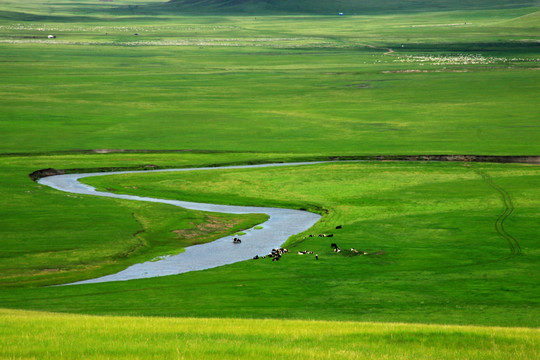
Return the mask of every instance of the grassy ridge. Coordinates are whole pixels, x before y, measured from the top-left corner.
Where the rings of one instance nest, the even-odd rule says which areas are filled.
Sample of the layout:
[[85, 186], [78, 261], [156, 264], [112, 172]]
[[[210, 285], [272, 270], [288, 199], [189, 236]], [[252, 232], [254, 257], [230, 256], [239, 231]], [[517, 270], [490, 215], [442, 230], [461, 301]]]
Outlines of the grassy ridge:
[[537, 1], [533, 0], [512, 1], [508, 0], [463, 0], [459, 1], [437, 0], [348, 0], [335, 1], [315, 0], [224, 0], [170, 0], [169, 3], [173, 9], [200, 14], [217, 13], [244, 13], [261, 15], [265, 14], [286, 13], [301, 14], [305, 13], [312, 14], [336, 14], [341, 11], [350, 14], [408, 12], [441, 11], [468, 9], [486, 9], [527, 6], [537, 5]]
[[500, 9], [538, 6], [538, 0], [446, 0], [345, 0], [335, 1], [313, 0], [187, 0], [115, 0], [111, 2], [104, 2], [96, 0], [77, 2], [62, 0], [27, 0], [23, 1], [5, 0], [0, 5], [0, 18], [29, 21], [58, 21], [73, 22], [78, 20], [89, 21], [95, 21], [105, 17], [113, 19], [120, 17], [131, 18], [152, 16], [155, 20], [162, 16], [173, 16], [181, 14], [202, 15], [213, 15], [234, 14], [238, 15], [307, 14], [337, 15], [341, 11], [347, 15], [355, 15], [393, 13], [410, 13], [432, 11], [442, 11]]
[[0, 310], [0, 358], [25, 358], [56, 359], [64, 357], [72, 359], [170, 359], [174, 358], [199, 359], [214, 358], [227, 359], [280, 358], [311, 359], [356, 359], [359, 355], [364, 359], [506, 359], [510, 353], [513, 359], [536, 359], [540, 351], [540, 338], [538, 330], [522, 328], [498, 328], [345, 322], [263, 320], [259, 321], [235, 319], [183, 319], [103, 317]]

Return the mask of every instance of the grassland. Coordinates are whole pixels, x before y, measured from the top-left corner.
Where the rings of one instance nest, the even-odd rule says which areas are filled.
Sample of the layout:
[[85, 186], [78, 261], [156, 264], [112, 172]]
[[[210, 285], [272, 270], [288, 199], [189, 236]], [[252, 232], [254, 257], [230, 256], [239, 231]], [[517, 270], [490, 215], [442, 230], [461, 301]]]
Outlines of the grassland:
[[[340, 155], [420, 153], [537, 154], [540, 131], [535, 116], [538, 112], [538, 31], [535, 25], [540, 18], [535, 8], [509, 10], [400, 15], [341, 17], [300, 16], [290, 17], [157, 17], [120, 17], [110, 22], [15, 22], [5, 19], [0, 26], [3, 86], [0, 92], [0, 103], [4, 120], [0, 125], [0, 149], [2, 153], [38, 152], [81, 149], [183, 149]], [[45, 38], [51, 32], [58, 37], [51, 41]]]
[[535, 359], [539, 352], [539, 335], [537, 330], [475, 327], [443, 326], [407, 324], [386, 324], [314, 321], [291, 321], [269, 320], [259, 321], [236, 319], [195, 319], [191, 318], [175, 319], [153, 318], [101, 317], [15, 311], [0, 311], [0, 358], [79, 359], [175, 359], [179, 358], [192, 359], [214, 358], [231, 359], [275, 358], [280, 359], [355, 359], [360, 356], [364, 359], [506, 359], [509, 353], [515, 360]]
[[[538, 271], [538, 246], [534, 234], [538, 234], [538, 166], [474, 164], [469, 167], [458, 164], [389, 162], [316, 165], [297, 168], [208, 172], [172, 175], [154, 174], [86, 179], [94, 185], [118, 191], [170, 198], [195, 199], [223, 203], [305, 208], [323, 213], [324, 217], [310, 232], [292, 238], [289, 247], [292, 252], [277, 263], [269, 261], [252, 261], [212, 270], [164, 278], [127, 282], [119, 289], [117, 284], [104, 284], [79, 288], [11, 289], [1, 293], [6, 305], [32, 309], [130, 315], [277, 318], [371, 321], [396, 321], [429, 323], [538, 326], [537, 318], [539, 291], [534, 274]], [[512, 253], [509, 243], [496, 232], [495, 223], [505, 207], [500, 193], [487, 183], [481, 173], [489, 175], [494, 183], [510, 194], [514, 210], [503, 226], [518, 241], [521, 251]], [[309, 250], [319, 254], [318, 262], [311, 256], [296, 256], [297, 250]], [[310, 234], [334, 233], [334, 238], [303, 238]], [[331, 251], [331, 242], [335, 242], [344, 250], [339, 255]], [[352, 256], [350, 248], [368, 252], [369, 256]], [[123, 299], [123, 306], [116, 306], [119, 292]], [[85, 299], [84, 307], [80, 302], [82, 293]], [[337, 231], [335, 225], [345, 225]]]
[[[292, 250], [316, 250], [320, 261], [292, 253], [277, 263], [249, 261], [216, 269], [162, 278], [71, 287], [40, 287], [100, 275], [158, 255], [180, 251], [188, 243], [171, 231], [199, 228], [207, 222], [224, 224], [221, 232], [203, 231], [190, 241], [205, 241], [256, 223], [260, 219], [210, 215], [160, 206], [61, 194], [32, 182], [27, 174], [42, 168], [76, 169], [202, 166], [380, 154], [446, 154], [539, 155], [540, 130], [538, 123], [540, 13], [538, 7], [529, 7], [348, 16], [191, 16], [156, 1], [73, 2], [8, 0], [0, 3], [0, 220], [0, 308], [106, 315], [95, 317], [3, 310], [0, 316], [0, 358], [84, 357], [177, 357], [177, 339], [187, 346], [178, 350], [186, 357], [253, 357], [260, 350], [272, 357], [434, 358], [538, 358], [538, 330], [509, 327], [538, 327], [538, 262], [539, 168], [518, 164], [366, 163], [311, 166], [288, 170], [226, 171], [210, 174], [154, 175], [91, 179], [95, 185], [115, 191], [201, 201], [304, 208], [324, 214], [313, 234], [335, 232], [334, 240], [345, 250], [333, 253], [326, 238], [295, 236], [287, 244]], [[46, 335], [52, 328], [65, 330], [64, 340]], [[183, 319], [127, 318], [118, 315], [179, 317]], [[350, 247], [370, 253], [365, 256], [351, 256]], [[504, 231], [516, 240], [513, 252]], [[136, 152], [105, 151], [101, 149], [132, 149]], [[464, 327], [444, 327], [440, 324], [468, 325]]]

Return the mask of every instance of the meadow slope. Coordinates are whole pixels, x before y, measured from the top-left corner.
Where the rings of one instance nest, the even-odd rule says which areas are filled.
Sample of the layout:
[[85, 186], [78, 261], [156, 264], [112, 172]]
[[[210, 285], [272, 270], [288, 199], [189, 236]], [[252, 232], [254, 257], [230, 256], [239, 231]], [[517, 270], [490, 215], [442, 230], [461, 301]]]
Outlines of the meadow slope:
[[[147, 18], [143, 16], [118, 16], [104, 22], [86, 20], [57, 22], [3, 20], [0, 24], [0, 75], [3, 80], [0, 98], [3, 120], [0, 124], [0, 153], [29, 153], [83, 149], [143, 149], [166, 150], [181, 149], [335, 155], [400, 154], [450, 154], [535, 155], [540, 153], [540, 129], [537, 122], [539, 84], [539, 13], [536, 8], [505, 10], [349, 17], [321, 16], [260, 17], [190, 16]], [[49, 33], [58, 35], [56, 39], [46, 39]]]

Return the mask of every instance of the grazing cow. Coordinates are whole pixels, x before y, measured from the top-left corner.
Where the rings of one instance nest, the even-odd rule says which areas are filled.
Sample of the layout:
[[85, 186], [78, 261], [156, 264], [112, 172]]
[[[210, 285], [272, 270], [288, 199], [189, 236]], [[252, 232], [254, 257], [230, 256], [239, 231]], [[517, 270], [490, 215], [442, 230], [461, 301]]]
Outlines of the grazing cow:
[[233, 238], [233, 243], [237, 244], [241, 243], [241, 240], [238, 238]]
[[332, 251], [336, 252], [340, 252], [341, 250], [337, 245], [336, 243], [332, 243], [331, 246], [334, 250]]
[[332, 237], [335, 235], [331, 234], [327, 234], [329, 235], [326, 235], [326, 237]]
[[288, 253], [288, 249], [282, 248], [274, 248], [276, 249], [272, 249], [271, 252], [272, 255], [278, 255], [280, 256], [285, 253]]
[[318, 254], [315, 254], [315, 259], [318, 260]]
[[338, 225], [337, 227], [336, 225], [336, 229], [342, 229], [342, 225]]
[[259, 259], [259, 256], [258, 255], [254, 256], [253, 259], [256, 259], [254, 260]]

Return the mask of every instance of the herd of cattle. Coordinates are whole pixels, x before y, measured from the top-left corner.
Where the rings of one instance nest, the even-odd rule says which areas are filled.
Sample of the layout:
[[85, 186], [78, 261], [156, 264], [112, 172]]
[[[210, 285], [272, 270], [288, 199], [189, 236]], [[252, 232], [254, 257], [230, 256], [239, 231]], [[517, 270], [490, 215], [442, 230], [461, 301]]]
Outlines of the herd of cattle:
[[[269, 254], [262, 256], [257, 255], [253, 257], [254, 260], [261, 259], [270, 258], [274, 261], [278, 261], [281, 259], [282, 255], [289, 252], [287, 248], [276, 248], [271, 250]], [[368, 255], [368, 253], [363, 251], [359, 251], [353, 248], [350, 249], [351, 254], [356, 255]], [[336, 243], [333, 243], [330, 245], [334, 252], [338, 253], [342, 251]], [[298, 251], [298, 255], [313, 255], [313, 251], [304, 250], [302, 251]], [[319, 234], [318, 237], [333, 237], [335, 234]], [[242, 242], [240, 238], [234, 237], [233, 239], [233, 243], [238, 244]], [[335, 229], [342, 229], [342, 225], [338, 225]], [[318, 260], [318, 254], [315, 254], [315, 259]], [[307, 237], [315, 237], [315, 235], [311, 234]]]

